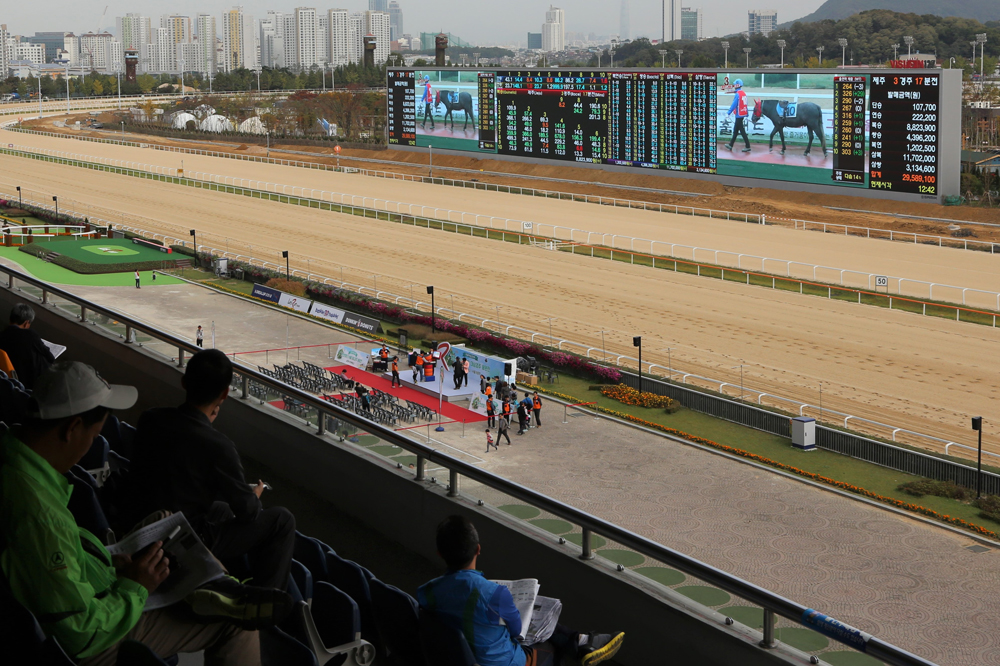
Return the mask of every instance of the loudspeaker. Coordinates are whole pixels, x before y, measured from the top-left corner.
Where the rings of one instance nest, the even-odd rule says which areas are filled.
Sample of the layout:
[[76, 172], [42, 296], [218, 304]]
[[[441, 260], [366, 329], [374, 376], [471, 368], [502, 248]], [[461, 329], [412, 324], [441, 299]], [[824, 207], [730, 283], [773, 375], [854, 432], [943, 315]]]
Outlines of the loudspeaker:
[[512, 367], [511, 363], [508, 362], [504, 364], [504, 372], [505, 376], [510, 376], [512, 373], [513, 368]]

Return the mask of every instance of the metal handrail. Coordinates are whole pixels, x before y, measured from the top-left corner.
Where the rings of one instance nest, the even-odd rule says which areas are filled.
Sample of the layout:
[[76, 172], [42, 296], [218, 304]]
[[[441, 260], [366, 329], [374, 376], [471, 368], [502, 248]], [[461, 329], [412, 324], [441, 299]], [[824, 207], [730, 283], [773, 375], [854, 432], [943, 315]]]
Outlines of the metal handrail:
[[[240, 365], [236, 372], [257, 383], [289, 396], [318, 411], [318, 434], [324, 434], [327, 414], [355, 426], [418, 456], [416, 480], [422, 481], [427, 460], [447, 469], [452, 483], [451, 495], [456, 495], [459, 476], [463, 476], [577, 525], [583, 529], [583, 559], [591, 559], [591, 536], [596, 533], [637, 552], [681, 571], [763, 608], [766, 616], [765, 629], [773, 629], [773, 614], [778, 615], [815, 630], [817, 623], [808, 621], [816, 612], [804, 606], [670, 548], [519, 484], [437, 451], [299, 389]], [[133, 331], [139, 331], [178, 349], [178, 365], [183, 366], [185, 353], [194, 354], [201, 349], [189, 342], [122, 313], [99, 305], [9, 267], [0, 265], [0, 272], [8, 274], [8, 289], [14, 289], [16, 279], [43, 291], [43, 302], [48, 302], [49, 293], [81, 306], [81, 320], [85, 322], [87, 311], [101, 313], [126, 325], [125, 344], [131, 343]], [[821, 623], [827, 628], [822, 633], [895, 666], [934, 666], [932, 662], [822, 615]]]

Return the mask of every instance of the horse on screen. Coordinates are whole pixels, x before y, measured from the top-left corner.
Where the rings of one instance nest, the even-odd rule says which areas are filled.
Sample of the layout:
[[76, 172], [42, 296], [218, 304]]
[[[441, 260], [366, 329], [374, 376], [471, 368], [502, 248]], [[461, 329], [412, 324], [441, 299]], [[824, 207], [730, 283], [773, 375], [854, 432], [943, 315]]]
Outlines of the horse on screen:
[[786, 149], [784, 128], [807, 128], [808, 134], [808, 143], [804, 155], [809, 156], [815, 135], [819, 139], [824, 157], [827, 155], [823, 122], [822, 110], [817, 104], [809, 102], [794, 103], [785, 101], [773, 100], [756, 100], [751, 120], [755, 126], [762, 116], [768, 118], [773, 126], [770, 136], [769, 151], [773, 150], [774, 136], [778, 134], [781, 140], [781, 154], [785, 155]]
[[449, 117], [452, 119], [452, 129], [454, 129], [454, 122], [453, 111], [465, 111], [465, 123], [462, 128], [464, 132], [470, 119], [475, 123], [475, 117], [473, 113], [473, 106], [471, 94], [466, 92], [459, 92], [447, 90], [438, 90], [436, 94], [435, 106], [444, 106], [446, 110], [444, 118], [445, 125]]

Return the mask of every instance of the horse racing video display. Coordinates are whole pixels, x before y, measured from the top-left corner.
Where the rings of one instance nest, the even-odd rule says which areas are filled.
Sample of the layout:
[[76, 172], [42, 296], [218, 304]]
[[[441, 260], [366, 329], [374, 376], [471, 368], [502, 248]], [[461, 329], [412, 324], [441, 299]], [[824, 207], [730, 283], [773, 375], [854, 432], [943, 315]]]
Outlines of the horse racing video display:
[[632, 70], [486, 70], [446, 68], [419, 70], [389, 70], [389, 144], [419, 147], [433, 147], [525, 157], [879, 190], [936, 196], [938, 192], [940, 70], [824, 70], [682, 71]]

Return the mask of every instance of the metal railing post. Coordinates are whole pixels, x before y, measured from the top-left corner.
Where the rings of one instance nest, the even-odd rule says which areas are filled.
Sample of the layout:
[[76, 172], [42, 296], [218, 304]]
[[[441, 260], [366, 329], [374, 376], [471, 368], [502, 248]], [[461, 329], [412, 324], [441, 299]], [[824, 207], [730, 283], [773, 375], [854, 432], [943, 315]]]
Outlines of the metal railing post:
[[85, 322], [87, 321], [86, 314], [86, 307], [81, 306], [81, 311], [80, 318], [81, 322]]
[[327, 416], [323, 411], [317, 410], [318, 419], [317, 434], [321, 436], [325, 435], [326, 429], [326, 423], [325, 423]]
[[763, 608], [763, 639], [759, 644], [762, 648], [770, 649], [776, 647], [775, 635], [775, 615], [772, 609]]
[[125, 343], [130, 345], [133, 341], [133, 330], [132, 326], [127, 324], [125, 334]]
[[416, 463], [416, 471], [414, 479], [416, 481], [423, 481], [425, 477], [425, 468], [426, 458], [418, 455]]
[[241, 387], [242, 391], [242, 398], [247, 399], [249, 395], [249, 376], [244, 374], [242, 377], [242, 385]]
[[184, 367], [184, 349], [179, 347], [178, 348], [178, 367]]
[[460, 476], [457, 470], [453, 469], [449, 471], [449, 486], [447, 494], [448, 497], [457, 497], [459, 494], [459, 490]]
[[588, 528], [583, 528], [581, 538], [581, 544], [582, 552], [578, 559], [587, 560], [595, 559], [592, 550], [592, 531]]
[[41, 303], [44, 304], [48, 304], [48, 291], [44, 289], [42, 291], [42, 296]]

